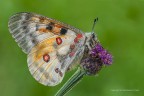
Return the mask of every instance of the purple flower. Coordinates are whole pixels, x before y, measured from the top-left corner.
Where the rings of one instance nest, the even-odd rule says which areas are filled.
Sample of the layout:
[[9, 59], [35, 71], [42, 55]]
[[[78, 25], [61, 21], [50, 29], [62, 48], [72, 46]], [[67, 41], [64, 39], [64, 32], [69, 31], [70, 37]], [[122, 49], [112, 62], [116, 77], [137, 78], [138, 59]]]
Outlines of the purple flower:
[[90, 54], [93, 56], [98, 56], [102, 62], [103, 64], [108, 65], [112, 64], [112, 56], [109, 52], [108, 54], [108, 51], [103, 48], [100, 44], [101, 43], [96, 44], [95, 47], [91, 50]]
[[89, 57], [85, 59], [80, 63], [84, 66], [83, 67], [85, 71], [86, 69], [87, 75], [94, 75], [99, 72], [102, 67], [102, 63], [100, 62], [97, 61], [99, 60], [96, 60], [90, 57]]
[[96, 51], [98, 52], [103, 51], [103, 47], [98, 43], [95, 47], [95, 51]]
[[97, 43], [94, 48], [92, 48], [87, 54], [86, 52], [86, 56], [85, 54], [81, 61], [81, 64], [84, 70], [86, 70], [88, 76], [89, 75], [94, 75], [100, 71], [103, 65], [108, 65], [112, 64], [112, 56], [109, 52], [108, 54], [108, 51], [103, 48], [100, 43]]

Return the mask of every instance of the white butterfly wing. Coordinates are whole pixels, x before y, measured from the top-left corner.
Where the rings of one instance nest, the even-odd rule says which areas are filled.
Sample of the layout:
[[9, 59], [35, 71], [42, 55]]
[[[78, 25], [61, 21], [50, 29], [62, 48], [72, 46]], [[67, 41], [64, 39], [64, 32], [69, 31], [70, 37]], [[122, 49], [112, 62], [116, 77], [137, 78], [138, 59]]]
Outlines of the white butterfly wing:
[[12, 16], [9, 22], [9, 28], [10, 32], [15, 39], [18, 44], [23, 50], [24, 52], [28, 54], [28, 60], [27, 58], [28, 65], [30, 72], [35, 79], [39, 82], [44, 85], [50, 86], [54, 86], [60, 83], [62, 80], [66, 71], [72, 63], [74, 60], [76, 56], [81, 56], [83, 52], [83, 46], [85, 38], [84, 34], [79, 30], [57, 21], [43, 16], [32, 13], [19, 13], [13, 16]]

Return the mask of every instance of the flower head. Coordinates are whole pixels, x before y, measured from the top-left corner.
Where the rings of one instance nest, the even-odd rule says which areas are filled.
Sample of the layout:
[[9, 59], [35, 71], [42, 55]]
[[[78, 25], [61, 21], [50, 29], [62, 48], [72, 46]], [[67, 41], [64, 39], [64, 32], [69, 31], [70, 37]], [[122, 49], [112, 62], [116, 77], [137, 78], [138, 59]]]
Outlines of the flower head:
[[98, 43], [93, 47], [95, 48], [92, 48], [86, 56], [82, 59], [81, 64], [82, 65], [84, 70], [86, 70], [87, 74], [90, 75], [94, 75], [99, 72], [103, 65], [108, 65], [112, 64], [112, 56], [109, 52], [108, 54], [108, 51], [103, 48], [100, 43]]
[[100, 44], [99, 42], [98, 45], [97, 43], [93, 49], [92, 49], [90, 53], [92, 56], [96, 56], [97, 55], [99, 59], [100, 57], [101, 62], [106, 65], [108, 65], [112, 64], [112, 56], [109, 52], [108, 54], [108, 51], [103, 48]]

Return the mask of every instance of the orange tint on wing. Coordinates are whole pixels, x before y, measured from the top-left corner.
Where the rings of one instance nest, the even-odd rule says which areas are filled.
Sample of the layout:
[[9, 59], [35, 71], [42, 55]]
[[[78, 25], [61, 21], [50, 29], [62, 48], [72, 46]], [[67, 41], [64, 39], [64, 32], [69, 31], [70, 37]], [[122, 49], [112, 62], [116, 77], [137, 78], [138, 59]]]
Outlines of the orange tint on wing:
[[[56, 45], [56, 39], [57, 37], [52, 37], [54, 38], [50, 38], [43, 41], [38, 44], [33, 48], [32, 49], [30, 53], [30, 54], [33, 53], [34, 53], [34, 58], [35, 60], [39, 60], [44, 54], [48, 54], [56, 50], [54, 46], [55, 43]], [[64, 38], [64, 36], [59, 36], [59, 37]]]
[[31, 18], [32, 21], [39, 22], [46, 24], [47, 24], [51, 21], [43, 17], [39, 17], [35, 16]]
[[61, 28], [62, 28], [64, 27], [59, 24], [54, 24], [53, 32], [56, 34], [59, 34], [61, 30]]
[[62, 27], [63, 29], [63, 26], [59, 24], [55, 23], [53, 23], [55, 22], [44, 17], [35, 17], [37, 16], [33, 17], [32, 16], [31, 20], [37, 22], [39, 22], [45, 24], [49, 24], [53, 27], [52, 30], [49, 30], [45, 28], [39, 28], [38, 31], [41, 32], [51, 32], [55, 34], [59, 34], [61, 30]]
[[60, 34], [61, 28], [64, 28], [61, 26], [56, 24], [54, 25], [50, 25], [53, 27], [52, 30], [51, 30], [44, 28], [39, 28], [38, 30], [39, 32], [43, 32], [48, 33], [46, 32], [51, 32], [55, 34]]
[[51, 32], [45, 28], [39, 28], [38, 31], [41, 32]]
[[39, 22], [41, 20], [37, 17], [31, 17], [31, 20], [37, 22]]
[[55, 34], [59, 34], [60, 33], [60, 29], [62, 28], [54, 27], [53, 30], [54, 35]]
[[55, 43], [55, 38], [50, 38], [52, 39], [48, 39], [41, 42], [32, 49], [31, 53], [34, 53], [34, 58], [35, 60], [39, 60], [44, 54], [47, 54], [54, 51], [56, 49], [53, 47], [54, 41]]

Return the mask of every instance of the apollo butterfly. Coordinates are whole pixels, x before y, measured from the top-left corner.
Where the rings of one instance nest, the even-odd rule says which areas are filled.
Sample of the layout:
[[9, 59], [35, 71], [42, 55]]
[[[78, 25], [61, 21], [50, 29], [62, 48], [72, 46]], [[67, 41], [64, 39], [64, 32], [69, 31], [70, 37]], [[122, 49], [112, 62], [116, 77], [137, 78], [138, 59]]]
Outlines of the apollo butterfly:
[[40, 83], [47, 86], [54, 86], [60, 83], [64, 77], [66, 71], [70, 70], [73, 65], [77, 64], [82, 68], [87, 71], [88, 76], [89, 75], [93, 75], [97, 73], [101, 68], [103, 64], [107, 64], [108, 65], [112, 63], [112, 56], [105, 50], [103, 48], [100, 44], [98, 40], [98, 39], [94, 33], [85, 33], [80, 30], [75, 28], [71, 26], [50, 18], [37, 14], [24, 12], [25, 13], [18, 13], [12, 16], [9, 21], [8, 24], [9, 30], [12, 35], [12, 36], [21, 48], [22, 48], [23, 52], [27, 54], [27, 61], [29, 70], [33, 77]]

